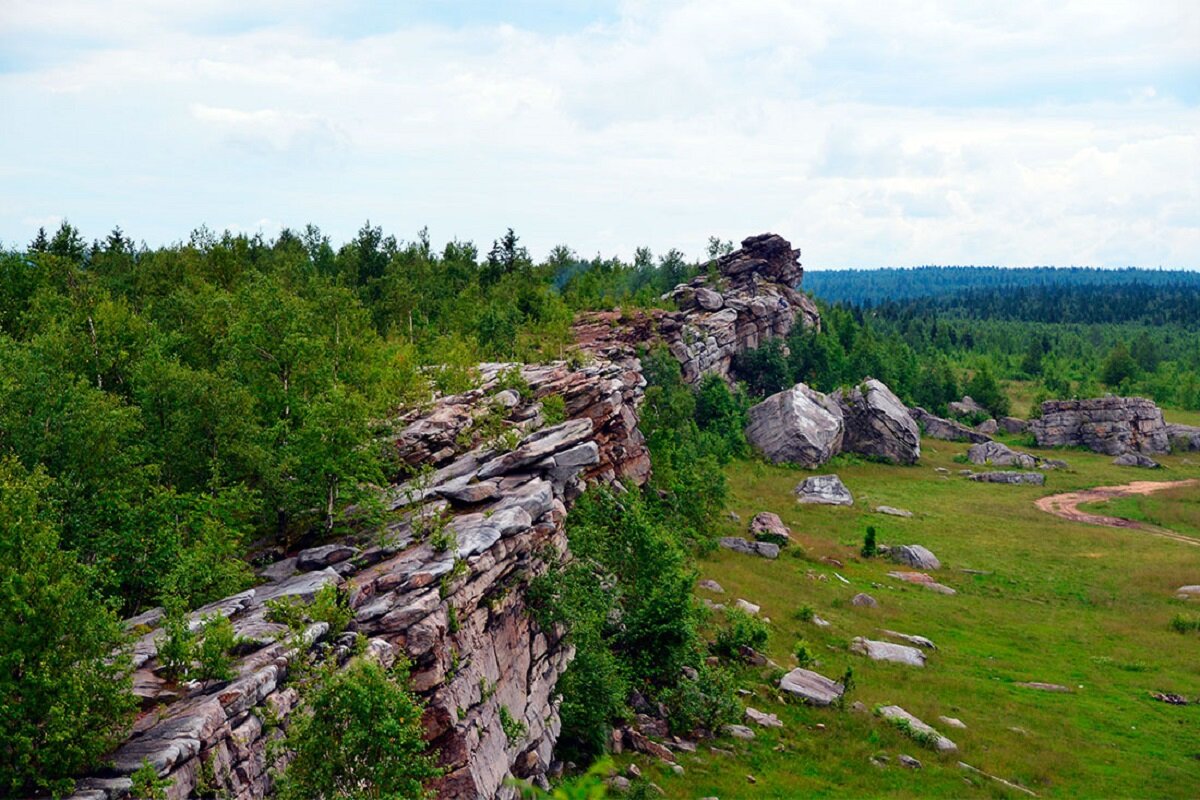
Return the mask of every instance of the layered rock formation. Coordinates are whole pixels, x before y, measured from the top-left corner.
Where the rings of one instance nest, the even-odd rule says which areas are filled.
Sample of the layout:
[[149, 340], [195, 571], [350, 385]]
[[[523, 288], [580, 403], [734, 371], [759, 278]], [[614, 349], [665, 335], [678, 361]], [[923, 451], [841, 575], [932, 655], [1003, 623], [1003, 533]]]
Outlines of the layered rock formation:
[[842, 450], [844, 431], [843, 415], [840, 407], [824, 395], [803, 384], [798, 384], [790, 389], [780, 392], [753, 406], [748, 413], [747, 440], [773, 462], [780, 463], [789, 462], [812, 468], [824, 463]]
[[920, 458], [920, 432], [916, 423], [904, 405], [886, 385], [873, 378], [869, 378], [849, 390], [840, 390], [832, 396], [842, 410], [845, 429], [842, 448], [846, 451], [879, 458], [896, 463], [913, 464]]
[[[127, 794], [132, 773], [147, 759], [170, 783], [171, 800], [194, 796], [202, 782], [220, 795], [246, 800], [271, 794], [273, 756], [267, 745], [278, 738], [301, 699], [287, 677], [304, 652], [343, 664], [356, 634], [367, 638], [370, 652], [386, 664], [402, 655], [412, 662], [411, 684], [426, 699], [425, 732], [447, 773], [434, 789], [441, 798], [512, 797], [505, 777], [540, 777], [548, 768], [559, 727], [554, 686], [572, 656], [559, 631], [539, 628], [525, 601], [525, 587], [554, 560], [569, 557], [563, 523], [568, 509], [589, 482], [641, 484], [651, 469], [636, 415], [645, 384], [635, 346], [658, 339], [668, 344], [691, 382], [708, 370], [727, 377], [732, 356], [768, 336], [786, 334], [793, 324], [818, 325], [815, 307], [793, 288], [802, 274], [795, 250], [777, 235], [747, 238], [743, 249], [721, 260], [719, 285], [692, 284], [677, 290], [686, 310], [620, 317], [593, 314], [576, 328], [588, 362], [576, 368], [562, 362], [518, 367], [522, 381], [501, 380], [512, 365], [480, 364], [478, 389], [437, 400], [394, 421], [391, 442], [400, 471], [384, 494], [395, 519], [385, 529], [304, 550], [261, 570], [267, 582], [194, 613], [227, 615], [241, 638], [235, 680], [209, 687], [167, 683], [159, 659], [161, 609], [128, 622], [142, 632], [135, 649], [135, 687], [146, 711], [101, 772], [78, 782], [76, 800], [107, 800]], [[267, 619], [267, 600], [291, 596], [309, 600], [325, 584], [341, 586], [355, 615], [347, 633], [333, 637], [325, 623], [311, 625], [300, 639], [282, 638], [285, 628]], [[542, 401], [551, 395], [563, 399], [567, 420], [548, 425]], [[502, 712], [525, 725], [525, 734], [511, 741], [501, 725]]]
[[1040, 447], [1080, 446], [1113, 456], [1132, 451], [1150, 454], [1168, 452], [1171, 446], [1161, 410], [1150, 400], [1143, 398], [1110, 397], [1094, 399], [1047, 401], [1041, 405], [1042, 417], [1031, 421], [1030, 426]]
[[637, 348], [658, 342], [666, 345], [682, 366], [684, 381], [694, 383], [707, 372], [729, 377], [733, 357], [771, 338], [786, 336], [796, 323], [808, 327], [819, 327], [819, 313], [811, 300], [796, 290], [803, 274], [798, 255], [789, 242], [776, 234], [764, 234], [743, 239], [742, 248], [718, 259], [716, 266], [719, 279], [714, 283], [705, 275], [678, 286], [663, 299], [673, 298], [681, 310], [675, 312], [658, 310], [646, 312], [599, 312], [582, 315], [574, 327], [580, 347], [604, 359], [624, 359], [636, 353]]

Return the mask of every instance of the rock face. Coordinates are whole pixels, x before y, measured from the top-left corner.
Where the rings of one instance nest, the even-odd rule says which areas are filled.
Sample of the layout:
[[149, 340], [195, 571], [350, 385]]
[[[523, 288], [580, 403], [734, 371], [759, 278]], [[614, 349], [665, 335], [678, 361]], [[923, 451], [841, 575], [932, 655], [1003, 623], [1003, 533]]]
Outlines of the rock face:
[[843, 443], [844, 425], [840, 408], [827, 397], [803, 384], [798, 384], [790, 389], [772, 395], [749, 410], [746, 434], [748, 441], [774, 463], [789, 462], [812, 468], [823, 464], [840, 451]]
[[920, 458], [920, 434], [917, 424], [904, 405], [885, 384], [873, 378], [868, 378], [850, 391], [840, 390], [831, 397], [841, 409], [844, 422], [843, 450], [884, 459], [894, 463], [913, 464]]
[[989, 441], [989, 442], [974, 445], [968, 450], [967, 457], [970, 462], [979, 465], [987, 465], [1019, 467], [1026, 469], [1034, 469], [1037, 465], [1038, 459], [1030, 454], [1020, 453], [999, 442]]
[[853, 497], [837, 475], [831, 474], [812, 476], [799, 483], [794, 491], [797, 496], [797, 502], [805, 504], [853, 505]]
[[845, 690], [843, 685], [813, 671], [801, 668], [795, 668], [781, 678], [779, 686], [780, 690], [800, 699], [808, 704], [818, 706], [829, 706], [843, 696]]
[[1189, 451], [1200, 451], [1200, 426], [1194, 426], [1172, 423], [1166, 425], [1169, 444], [1172, 450], [1180, 452]]
[[758, 347], [766, 339], [786, 336], [793, 326], [820, 327], [819, 313], [811, 300], [796, 290], [803, 276], [798, 251], [779, 235], [769, 233], [745, 238], [740, 249], [718, 259], [716, 266], [720, 279], [712, 285], [705, 275], [678, 286], [663, 299], [674, 298], [681, 311], [619, 312], [598, 312], [581, 315], [574, 329], [581, 348], [604, 359], [617, 360], [635, 355], [638, 348], [656, 342], [664, 343], [681, 363], [684, 381], [695, 384], [706, 372], [729, 377], [733, 358], [740, 352]]
[[1114, 456], [1133, 451], [1146, 454], [1167, 453], [1170, 448], [1169, 434], [1160, 409], [1150, 400], [1142, 398], [1105, 397], [1083, 400], [1047, 401], [1042, 404], [1042, 418], [1031, 421], [1030, 426], [1040, 447], [1079, 446]]
[[956, 421], [938, 417], [920, 407], [910, 408], [910, 414], [928, 437], [949, 441], [963, 441], [975, 443], [986, 442], [992, 440], [989, 436]]

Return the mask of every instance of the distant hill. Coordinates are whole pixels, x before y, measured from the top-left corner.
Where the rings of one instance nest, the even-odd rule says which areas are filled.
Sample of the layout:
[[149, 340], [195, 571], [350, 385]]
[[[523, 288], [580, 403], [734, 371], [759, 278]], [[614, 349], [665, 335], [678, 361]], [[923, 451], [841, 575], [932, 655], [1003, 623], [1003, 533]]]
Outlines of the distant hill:
[[1141, 286], [1166, 289], [1187, 288], [1200, 289], [1200, 271], [1168, 270], [1129, 268], [1115, 270], [1077, 267], [1063, 268], [1046, 267], [1018, 268], [963, 266], [925, 266], [910, 268], [824, 270], [806, 269], [802, 287], [826, 303], [843, 303], [859, 306], [875, 306], [886, 302], [940, 296], [974, 290], [990, 290], [1001, 292], [1020, 288]]

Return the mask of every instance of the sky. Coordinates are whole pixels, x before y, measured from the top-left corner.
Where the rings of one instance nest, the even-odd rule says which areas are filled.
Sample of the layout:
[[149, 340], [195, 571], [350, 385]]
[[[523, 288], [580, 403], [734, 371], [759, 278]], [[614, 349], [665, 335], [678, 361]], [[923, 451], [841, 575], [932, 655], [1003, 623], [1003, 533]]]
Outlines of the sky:
[[115, 225], [150, 247], [184, 240], [199, 226], [268, 235], [314, 223], [339, 244], [368, 221], [407, 241], [426, 226], [433, 241], [472, 240], [484, 250], [510, 226], [538, 258], [560, 243], [583, 255], [631, 257], [638, 245], [700, 256], [710, 235], [732, 241], [770, 230], [794, 242], [807, 268], [966, 264], [1200, 268], [1200, 3], [1195, 0], [946, 2], [922, 1], [555, 2], [307, 2], [303, 0], [0, 0], [0, 243], [16, 247], [67, 218], [89, 238], [101, 238]]

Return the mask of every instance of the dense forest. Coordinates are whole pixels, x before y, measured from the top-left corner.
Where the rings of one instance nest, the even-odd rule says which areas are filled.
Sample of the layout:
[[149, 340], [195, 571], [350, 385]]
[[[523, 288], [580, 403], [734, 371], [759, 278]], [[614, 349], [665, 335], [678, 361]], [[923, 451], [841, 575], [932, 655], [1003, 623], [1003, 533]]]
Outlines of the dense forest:
[[[92, 764], [124, 729], [131, 707], [120, 617], [162, 605], [179, 626], [182, 612], [252, 585], [254, 556], [288, 550], [375, 521], [377, 486], [401, 476], [382, 441], [397, 410], [473, 386], [473, 366], [484, 360], [540, 361], [564, 356], [577, 310], [668, 305], [663, 293], [703, 271], [732, 245], [711, 238], [706, 261], [638, 249], [633, 260], [581, 258], [563, 245], [537, 263], [509, 229], [483, 254], [470, 242], [452, 241], [435, 250], [425, 230], [404, 242], [369, 224], [339, 247], [312, 225], [271, 238], [196, 230], [187, 241], [156, 248], [137, 245], [119, 229], [92, 243], [65, 221], [56, 232], [0, 254], [0, 630], [8, 643], [0, 656], [0, 719], [12, 743], [0, 749], [0, 794], [65, 787], [64, 778]], [[939, 411], [966, 392], [998, 415], [1010, 411], [1004, 380], [1030, 381], [1041, 396], [1085, 396], [1110, 391], [1146, 394], [1166, 405], [1200, 409], [1200, 282], [1185, 275], [1144, 271], [1020, 270], [1020, 287], [1005, 283], [1009, 270], [809, 273], [804, 283], [822, 305], [822, 330], [800, 330], [742, 355], [734, 365], [741, 387], [708, 378], [694, 390], [683, 383], [675, 359], [660, 351], [644, 355], [647, 389], [641, 419], [655, 469], [652, 484], [641, 498], [589, 493], [567, 522], [573, 548], [620, 583], [620, 593], [599, 592], [595, 574], [568, 568], [534, 588], [538, 613], [568, 624], [579, 656], [563, 679], [563, 747], [585, 759], [603, 751], [605, 733], [633, 688], [667, 703], [680, 725], [716, 726], [731, 714], [729, 676], [706, 665], [701, 615], [691, 598], [690, 553], [703, 546], [725, 496], [721, 465], [749, 453], [741, 431], [749, 401], [802, 380], [825, 392], [872, 375], [886, 382], [907, 402]], [[762, 633], [743, 619], [716, 646], [734, 650]], [[344, 679], [375, 686], [380, 678], [367, 670]], [[294, 746], [318, 755], [327, 744], [317, 738]], [[678, 682], [682, 666], [697, 670], [699, 682]], [[409, 709], [412, 698], [392, 694], [388, 702]], [[317, 691], [360, 690], [332, 681]], [[320, 723], [297, 729], [317, 737]]]

